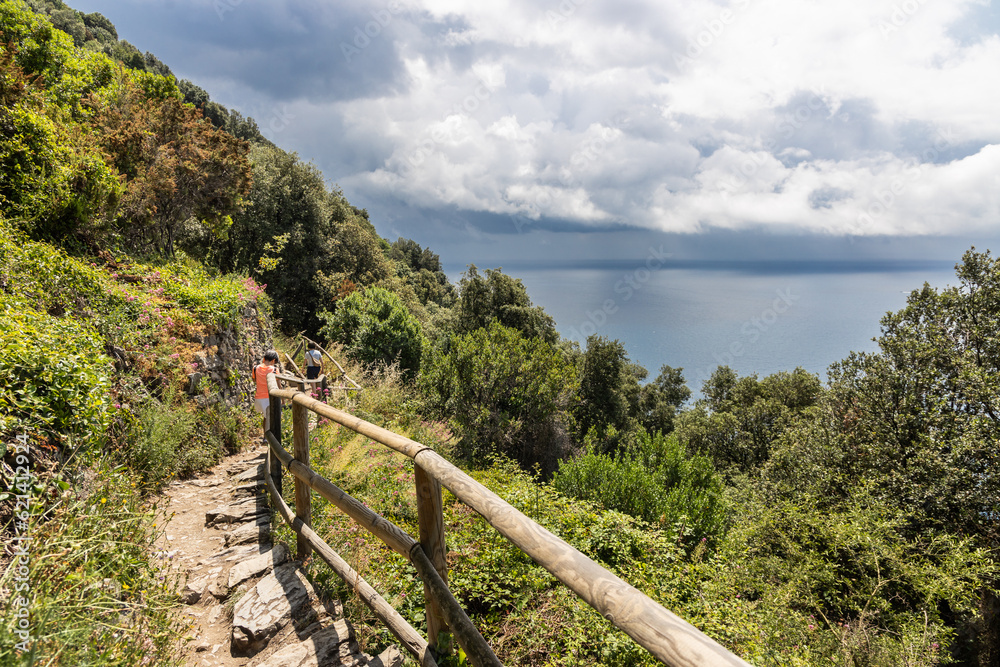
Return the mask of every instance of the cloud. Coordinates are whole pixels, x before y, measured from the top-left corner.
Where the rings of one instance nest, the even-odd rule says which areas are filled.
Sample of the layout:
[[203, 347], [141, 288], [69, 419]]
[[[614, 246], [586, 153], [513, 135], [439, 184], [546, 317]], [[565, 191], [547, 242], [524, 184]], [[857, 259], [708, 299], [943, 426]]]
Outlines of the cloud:
[[[106, 13], [117, 25], [145, 31], [132, 40], [208, 89], [219, 100], [254, 115], [279, 144], [315, 161], [357, 203], [398, 227], [409, 216], [468, 234], [551, 230], [591, 232], [630, 228], [695, 233], [712, 229], [762, 229], [846, 236], [936, 234], [996, 228], [1000, 218], [996, 178], [1000, 145], [1000, 88], [989, 85], [1000, 65], [999, 12], [977, 0], [847, 0], [837, 3], [793, 3], [775, 0], [633, 0], [612, 4], [580, 0], [473, 2], [430, 0], [322, 2], [315, 0], [124, 0]], [[158, 42], [153, 27], [176, 43]]]

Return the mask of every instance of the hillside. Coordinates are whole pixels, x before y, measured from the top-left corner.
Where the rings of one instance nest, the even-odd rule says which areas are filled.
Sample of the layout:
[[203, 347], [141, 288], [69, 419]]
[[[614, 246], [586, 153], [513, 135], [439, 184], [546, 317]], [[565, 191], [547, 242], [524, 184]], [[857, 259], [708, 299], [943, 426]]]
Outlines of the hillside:
[[[76, 12], [58, 0], [1, 0], [0, 10], [0, 311], [0, 440], [4, 448], [0, 520], [9, 546], [3, 560], [0, 659], [5, 665], [174, 665], [181, 628], [173, 582], [162, 580], [151, 546], [163, 529], [155, 499], [167, 481], [196, 473], [259, 437], [259, 418], [249, 410], [249, 367], [271, 346], [291, 353], [300, 331], [331, 344], [365, 388], [346, 404], [352, 412], [435, 448], [523, 512], [755, 665], [993, 665], [1000, 654], [1000, 545], [995, 514], [1000, 502], [1000, 409], [994, 406], [1000, 366], [1000, 264], [988, 252], [968, 251], [957, 268], [958, 288], [914, 290], [905, 309], [883, 318], [879, 352], [853, 355], [832, 367], [828, 383], [800, 368], [760, 378], [718, 367], [692, 405], [682, 370], [664, 365], [652, 377], [618, 341], [594, 335], [583, 349], [564, 338], [516, 277], [470, 265], [458, 285], [448, 282], [437, 254], [410, 239], [381, 239], [366, 211], [355, 206], [314, 166], [262, 139], [253, 120], [223, 108], [156, 58], [121, 40], [106, 16]], [[515, 548], [488, 530], [478, 515], [445, 494], [451, 587], [505, 663], [520, 665], [652, 665], [649, 656]], [[411, 533], [416, 530], [412, 469], [366, 439], [332, 424], [318, 423], [312, 441], [315, 469]], [[424, 621], [421, 589], [405, 565], [327, 507], [319, 507], [313, 525], [418, 629]], [[368, 651], [390, 641], [356, 601], [348, 601]], [[346, 591], [319, 563], [307, 565], [317, 587], [339, 595]], [[276, 539], [295, 540], [287, 528], [275, 527]]]

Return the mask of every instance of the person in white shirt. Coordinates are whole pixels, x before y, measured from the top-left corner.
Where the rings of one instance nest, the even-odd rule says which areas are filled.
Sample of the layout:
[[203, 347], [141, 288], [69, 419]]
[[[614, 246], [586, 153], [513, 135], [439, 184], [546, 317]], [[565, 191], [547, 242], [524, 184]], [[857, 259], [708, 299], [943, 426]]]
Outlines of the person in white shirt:
[[315, 343], [309, 342], [307, 350], [305, 354], [306, 374], [306, 379], [315, 379], [320, 375], [322, 368], [322, 356]]

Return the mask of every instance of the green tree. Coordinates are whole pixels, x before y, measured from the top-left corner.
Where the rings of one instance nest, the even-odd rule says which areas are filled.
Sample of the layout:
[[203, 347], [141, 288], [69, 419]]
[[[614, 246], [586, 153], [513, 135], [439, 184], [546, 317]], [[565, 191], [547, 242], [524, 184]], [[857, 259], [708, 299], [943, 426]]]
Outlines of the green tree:
[[646, 375], [645, 369], [630, 362], [624, 346], [617, 340], [610, 341], [602, 336], [593, 335], [587, 339], [587, 350], [583, 353], [580, 378], [579, 402], [575, 409], [578, 438], [581, 442], [592, 428], [602, 431], [611, 427], [621, 434], [633, 430], [636, 424], [634, 420], [637, 410], [641, 389], [639, 383]]
[[323, 311], [319, 316], [328, 323], [320, 333], [342, 344], [350, 357], [367, 364], [388, 364], [397, 363], [408, 376], [413, 377], [419, 369], [422, 350], [423, 338], [420, 325], [404, 306], [396, 295], [382, 288], [371, 287], [353, 293], [338, 302], [335, 312]]
[[914, 516], [939, 527], [979, 535], [996, 545], [1000, 534], [995, 516], [1000, 503], [1000, 427], [1000, 263], [989, 254], [971, 249], [956, 268], [959, 285], [940, 290], [926, 286], [909, 294], [906, 308], [883, 317], [878, 354], [855, 354], [831, 368], [831, 414], [855, 455], [854, 466], [863, 476], [876, 481], [886, 501], [912, 507]]
[[576, 370], [557, 349], [540, 338], [525, 338], [520, 332], [493, 321], [488, 327], [455, 336], [447, 350], [429, 349], [421, 370], [421, 388], [431, 404], [454, 423], [461, 437], [465, 453], [474, 459], [482, 459], [492, 453], [500, 453], [516, 460], [525, 468], [536, 462], [548, 473], [554, 469], [557, 460], [567, 453], [570, 444], [567, 435], [568, 408], [576, 387]]
[[426, 305], [431, 302], [447, 307], [452, 304], [454, 297], [454, 289], [441, 267], [439, 256], [428, 248], [424, 248], [410, 239], [399, 238], [391, 246], [387, 257], [395, 263], [397, 273], [413, 290], [420, 303]]
[[88, 14], [84, 14], [82, 18], [86, 27], [92, 31], [102, 30], [117, 42], [118, 36], [116, 29], [112, 22], [99, 12], [95, 12]]
[[244, 196], [250, 191], [251, 167], [247, 158], [248, 144], [215, 128], [195, 109], [183, 103], [175, 93], [160, 96], [150, 95], [142, 82], [162, 78], [120, 71], [116, 87], [87, 100], [94, 111], [94, 121], [117, 168], [126, 178], [126, 193], [121, 203], [119, 228], [126, 243], [136, 250], [155, 249], [172, 255], [180, 225], [192, 218], [199, 221], [214, 235], [223, 236], [232, 221], [231, 216], [241, 210]]
[[[769, 492], [782, 499], [804, 494], [820, 499], [828, 512], [855, 505], [858, 491], [863, 489], [868, 503], [899, 518], [897, 530], [901, 540], [917, 543], [937, 539], [970, 539], [975, 547], [989, 549], [995, 562], [1000, 555], [997, 510], [1000, 505], [1000, 392], [1000, 263], [989, 254], [971, 249], [956, 268], [959, 284], [940, 290], [926, 286], [909, 294], [906, 307], [883, 317], [878, 353], [855, 353], [831, 367], [829, 394], [774, 442], [774, 455], [763, 471]], [[978, 614], [945, 605], [940, 612], [959, 639], [951, 653], [962, 664], [995, 664], [1000, 654], [1000, 605], [997, 601], [998, 580], [995, 574], [981, 576]]]
[[[298, 156], [270, 146], [256, 145], [250, 151], [253, 174], [253, 182], [243, 211], [233, 216], [233, 223], [224, 238], [212, 239], [209, 260], [222, 270], [255, 272], [266, 285], [275, 305], [275, 314], [288, 330], [318, 332], [322, 324], [316, 315], [320, 311], [334, 309], [337, 301], [358, 286], [376, 285], [390, 277], [393, 271], [377, 235], [363, 213], [350, 205], [339, 190], [329, 190], [320, 171], [314, 165], [302, 162]], [[274, 248], [274, 240], [288, 235], [278, 255], [268, 250], [268, 243]], [[203, 241], [195, 237], [185, 242], [188, 246], [204, 245]], [[261, 264], [261, 258], [277, 262]]]
[[682, 404], [690, 398], [691, 392], [684, 382], [683, 369], [664, 365], [654, 381], [642, 386], [639, 397], [639, 419], [645, 429], [651, 432], [669, 433], [673, 430], [675, 418]]
[[469, 265], [459, 284], [460, 297], [457, 305], [459, 332], [466, 333], [486, 327], [493, 321], [517, 330], [527, 337], [537, 337], [554, 344], [558, 338], [553, 319], [540, 307], [533, 305], [521, 281], [504, 274], [501, 269], [487, 269], [485, 277], [480, 275], [475, 265]]
[[759, 381], [756, 374], [741, 378], [728, 366], [721, 366], [703, 383], [704, 398], [677, 419], [676, 428], [679, 438], [693, 450], [711, 456], [717, 468], [729, 475], [746, 474], [759, 469], [769, 459], [774, 440], [808, 408], [816, 403], [822, 393], [822, 387], [818, 377], [799, 367], [791, 372], [778, 372]]
[[29, 82], [15, 60], [15, 54], [5, 50], [0, 55], [0, 207], [5, 215], [35, 237], [62, 242], [75, 235], [89, 233], [114, 211], [122, 192], [116, 173], [107, 163], [97, 139], [89, 128], [76, 122], [69, 111], [53, 103], [36, 78]]

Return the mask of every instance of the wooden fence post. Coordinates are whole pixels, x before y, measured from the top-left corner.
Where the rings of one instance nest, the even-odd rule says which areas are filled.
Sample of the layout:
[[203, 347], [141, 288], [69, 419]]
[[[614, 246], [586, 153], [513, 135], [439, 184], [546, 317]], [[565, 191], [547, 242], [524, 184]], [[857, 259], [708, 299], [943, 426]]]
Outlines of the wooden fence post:
[[[293, 401], [292, 411], [293, 421], [293, 456], [304, 465], [309, 467], [309, 409]], [[309, 487], [299, 479], [294, 479], [296, 517], [300, 518], [304, 524], [311, 527], [311, 492]], [[297, 560], [302, 561], [311, 554], [312, 548], [308, 541], [300, 534], [297, 539]]]
[[[445, 542], [441, 485], [422, 468], [419, 464], [415, 464], [415, 477], [419, 530], [419, 541], [424, 552], [445, 583], [447, 583], [447, 564], [446, 560], [447, 550]], [[425, 599], [425, 609], [428, 631], [428, 644], [437, 650], [439, 632], [448, 630], [444, 615], [434, 602], [433, 596], [426, 583], [424, 587]]]
[[[270, 412], [269, 421], [269, 429], [277, 441], [281, 442], [281, 435], [282, 399], [273, 395], [270, 397], [269, 408]], [[281, 463], [271, 450], [270, 445], [268, 447], [268, 471], [279, 494], [282, 492], [282, 470]]]

